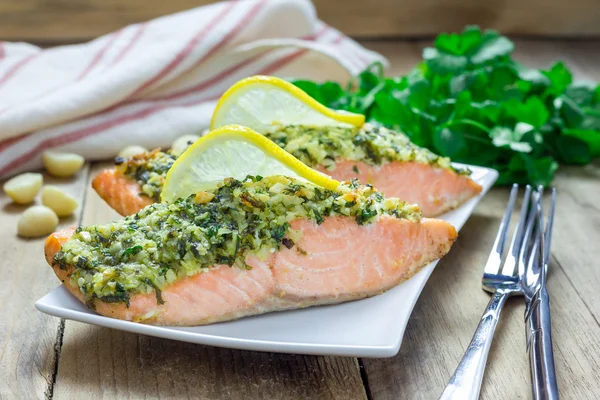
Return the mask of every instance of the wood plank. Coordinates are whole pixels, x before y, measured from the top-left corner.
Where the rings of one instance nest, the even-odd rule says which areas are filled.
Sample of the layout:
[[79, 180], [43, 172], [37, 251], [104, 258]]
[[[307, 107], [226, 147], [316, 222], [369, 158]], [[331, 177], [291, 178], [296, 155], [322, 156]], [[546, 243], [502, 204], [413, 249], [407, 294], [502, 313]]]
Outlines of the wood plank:
[[[363, 361], [369, 386], [375, 400], [404, 398], [417, 399], [431, 399], [439, 396], [464, 353], [489, 298], [488, 294], [481, 290], [481, 273], [494, 239], [507, 200], [507, 190], [499, 187], [489, 194], [462, 230], [459, 239], [449, 254], [439, 264], [426, 286], [411, 317], [399, 355], [388, 359]], [[552, 316], [556, 363], [560, 393], [563, 398], [596, 398], [600, 392], [600, 383], [597, 379], [600, 369], [600, 328], [561, 267], [553, 260], [548, 284], [552, 300]], [[510, 299], [504, 310], [491, 351], [481, 394], [482, 399], [513, 399], [528, 398], [530, 391], [528, 358], [526, 353], [523, 318], [524, 306], [521, 298]], [[564, 256], [566, 250], [555, 245], [552, 253], [559, 258]], [[557, 214], [557, 229], [565, 226], [565, 215]], [[590, 221], [581, 231], [588, 232], [593, 228]]]
[[[66, 325], [55, 390], [55, 399], [79, 399], [93, 393], [102, 398], [136, 398], [145, 396], [155, 398], [207, 398], [214, 399], [247, 398], [268, 399], [272, 398], [301, 399], [366, 399], [357, 362], [355, 358], [320, 357], [274, 354], [232, 350], [182, 343], [139, 335], [67, 321]], [[87, 195], [83, 220], [85, 224], [107, 222], [119, 217], [91, 189]], [[92, 167], [92, 176], [106, 165], [100, 164]]]
[[[21, 214], [27, 207], [13, 204], [7, 196], [0, 189], [0, 220], [2, 228], [0, 232], [0, 273], [3, 283], [0, 287], [0, 398], [6, 399], [29, 398], [42, 398], [51, 392], [56, 360], [55, 344], [62, 334], [62, 324], [59, 319], [40, 313], [34, 308], [33, 303], [57, 286], [59, 282], [44, 260], [43, 251], [43, 239], [23, 239], [16, 236], [17, 222]], [[64, 181], [44, 176], [45, 183], [56, 184], [82, 202], [84, 185], [87, 181], [88, 166], [75, 177]], [[78, 225], [79, 209], [73, 217], [61, 219], [60, 226]], [[38, 198], [37, 204], [41, 203]]]
[[598, 268], [598, 260], [600, 260], [600, 228], [600, 208], [597, 203], [600, 196], [600, 161], [584, 168], [572, 167], [562, 168], [555, 182], [559, 195], [557, 202], [557, 221], [553, 244], [554, 254], [557, 262], [567, 275], [567, 279], [571, 282], [578, 294], [597, 321], [600, 321], [600, 294], [598, 289], [600, 285], [600, 272]]
[[500, 3], [471, 0], [406, 0], [402, 1], [388, 0], [345, 0], [342, 7], [339, 2], [324, 0], [313, 0], [320, 18], [346, 33], [350, 35], [361, 37], [411, 37], [434, 36], [441, 32], [453, 32], [460, 31], [468, 24], [478, 24], [483, 27], [496, 29], [506, 34], [517, 35], [552, 36], [595, 36], [600, 32], [599, 27], [600, 10], [598, 2], [591, 0], [578, 0], [568, 3], [557, 0], [505, 0]]
[[[361, 37], [414, 37], [435, 35], [444, 31], [459, 31], [466, 25], [475, 23], [513, 35], [562, 36], [598, 36], [600, 32], [600, 6], [596, 0], [573, 0], [567, 3], [559, 0], [506, 0], [494, 3], [471, 0], [406, 0], [401, 2], [393, 0], [347, 0], [342, 4], [328, 0], [315, 0], [314, 4], [321, 19], [349, 35]], [[85, 41], [128, 25], [213, 2], [212, 0], [172, 0], [167, 2], [159, 0], [89, 0], [84, 3], [76, 0], [3, 0], [0, 4], [0, 38], [4, 40], [22, 40], [38, 42], [64, 42]]]

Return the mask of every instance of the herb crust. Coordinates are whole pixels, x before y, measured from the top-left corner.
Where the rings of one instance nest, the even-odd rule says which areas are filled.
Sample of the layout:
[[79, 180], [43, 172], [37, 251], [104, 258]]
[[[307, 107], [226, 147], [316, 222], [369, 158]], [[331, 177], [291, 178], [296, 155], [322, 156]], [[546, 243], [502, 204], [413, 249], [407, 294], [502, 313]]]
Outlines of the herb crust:
[[380, 214], [417, 221], [422, 217], [418, 207], [394, 198], [387, 199], [371, 186], [361, 186], [354, 182], [343, 183], [337, 191], [330, 191], [301, 180], [280, 176], [248, 176], [245, 180], [225, 179], [214, 191], [198, 193], [171, 203], [157, 203], [148, 206], [136, 214], [110, 224], [79, 227], [74, 234], [54, 257], [54, 263], [64, 269], [74, 267], [70, 277], [72, 283], [78, 286], [88, 302], [98, 299], [108, 302], [128, 302], [131, 296], [138, 293], [156, 293], [157, 303], [162, 303], [161, 290], [178, 279], [197, 274], [223, 264], [239, 268], [249, 268], [245, 261], [248, 254], [255, 254], [262, 258], [284, 246], [291, 249], [301, 237], [301, 232], [292, 230], [289, 223], [296, 219], [309, 219], [320, 225], [327, 216], [349, 216], [361, 225], [374, 222]]

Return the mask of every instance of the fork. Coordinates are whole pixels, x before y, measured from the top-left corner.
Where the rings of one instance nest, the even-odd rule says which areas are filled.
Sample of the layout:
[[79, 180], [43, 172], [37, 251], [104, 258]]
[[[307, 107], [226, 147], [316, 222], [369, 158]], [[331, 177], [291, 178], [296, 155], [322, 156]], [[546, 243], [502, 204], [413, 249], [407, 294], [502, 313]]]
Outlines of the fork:
[[527, 347], [529, 354], [532, 385], [532, 398], [536, 400], [553, 400], [559, 398], [555, 371], [552, 345], [549, 297], [546, 287], [546, 277], [550, 252], [550, 247], [556, 201], [556, 188], [552, 189], [550, 208], [545, 225], [542, 209], [542, 188], [539, 188], [535, 199], [535, 203], [530, 212], [526, 228], [526, 235], [536, 229], [536, 239], [529, 254], [523, 249], [519, 265], [519, 279], [526, 302], [525, 316], [527, 339]]
[[[490, 292], [492, 296], [469, 345], [461, 361], [441, 396], [440, 400], [461, 400], [478, 399], [480, 391], [484, 370], [495, 329], [497, 325], [502, 308], [510, 296], [523, 294], [521, 287], [517, 266], [523, 253], [530, 249], [532, 250], [526, 254], [535, 255], [537, 247], [531, 244], [533, 233], [533, 223], [527, 225], [529, 203], [531, 195], [531, 186], [526, 186], [518, 223], [512, 238], [506, 259], [503, 264], [502, 260], [511, 218], [519, 188], [518, 184], [514, 184], [510, 193], [509, 200], [496, 237], [493, 248], [485, 266], [482, 282], [483, 289]], [[538, 213], [538, 208], [532, 207], [534, 213]]]

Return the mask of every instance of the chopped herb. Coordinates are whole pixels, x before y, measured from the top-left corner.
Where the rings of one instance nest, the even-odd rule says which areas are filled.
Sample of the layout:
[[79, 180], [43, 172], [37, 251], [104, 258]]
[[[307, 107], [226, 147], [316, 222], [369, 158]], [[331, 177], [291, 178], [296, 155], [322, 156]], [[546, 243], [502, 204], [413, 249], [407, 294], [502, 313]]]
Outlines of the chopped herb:
[[177, 247], [178, 253], [181, 259], [183, 259], [187, 251], [186, 250], [186, 241], [183, 239], [179, 239]]
[[164, 304], [164, 300], [162, 298], [162, 293], [160, 289], [154, 282], [147, 278], [145, 278], [145, 282], [154, 289], [156, 295], [157, 303], [161, 305]]
[[194, 257], [198, 258], [201, 256], [198, 250], [199, 243], [195, 242], [191, 242], [193, 243], [190, 243], [190, 250], [191, 250]]
[[318, 211], [314, 209], [312, 209], [311, 212], [311, 214], [316, 223], [319, 225], [323, 222], [323, 218], [322, 214]]
[[290, 249], [294, 246], [294, 242], [290, 239], [288, 238], [284, 238], [282, 239], [282, 243], [286, 248]]
[[123, 254], [123, 258], [139, 253], [143, 248], [142, 246], [138, 245], [126, 249]]
[[247, 193], [241, 193], [240, 197], [244, 203], [244, 204], [257, 208], [264, 208], [265, 204], [259, 200]]
[[129, 309], [130, 303], [130, 299], [129, 295], [121, 283], [117, 282], [115, 286], [115, 290], [113, 294], [102, 296], [98, 296], [94, 293], [88, 301], [93, 305], [92, 309], [95, 309], [95, 305], [92, 300], [96, 298], [108, 303], [119, 303], [124, 302]]
[[283, 238], [284, 236], [287, 232], [289, 227], [289, 223], [284, 223], [284, 224], [277, 226], [272, 229], [271, 234], [272, 239], [276, 242], [280, 242]]
[[373, 209], [363, 209], [356, 219], [359, 225], [363, 225], [369, 222], [373, 217], [377, 215], [377, 211]]
[[88, 261], [89, 261], [87, 257], [81, 256], [80, 256], [75, 264], [77, 268], [79, 268], [83, 269], [87, 268]]
[[[414, 145], [404, 134], [371, 124], [366, 124], [359, 128], [334, 126], [310, 127], [299, 125], [277, 125], [264, 133], [268, 138], [306, 164], [313, 167], [322, 166], [331, 169], [335, 168], [335, 161], [340, 159], [365, 162], [371, 165], [380, 165], [385, 162], [398, 161], [414, 161], [449, 169], [453, 169], [449, 158], [439, 156], [426, 149]], [[459, 173], [468, 174], [468, 170], [460, 170]], [[353, 171], [358, 174], [358, 169], [355, 164]]]
[[64, 253], [63, 253], [59, 251], [54, 255], [53, 260], [54, 264], [59, 266], [59, 268], [63, 270], [67, 269], [67, 262]]
[[178, 156], [169, 151], [163, 152], [157, 149], [151, 152], [138, 155], [130, 159], [116, 159], [115, 163], [119, 172], [128, 177], [135, 180], [141, 185], [142, 189], [140, 195], [149, 196], [158, 202], [166, 174]]
[[358, 168], [357, 165], [354, 165], [352, 168], [353, 171], [357, 174], [359, 174], [360, 173]]

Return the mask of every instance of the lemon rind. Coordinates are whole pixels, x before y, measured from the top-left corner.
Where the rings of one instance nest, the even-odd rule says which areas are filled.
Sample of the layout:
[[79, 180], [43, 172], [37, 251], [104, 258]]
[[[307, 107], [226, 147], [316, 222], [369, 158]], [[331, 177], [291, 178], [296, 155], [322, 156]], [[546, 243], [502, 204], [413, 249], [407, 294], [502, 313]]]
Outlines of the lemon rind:
[[317, 112], [322, 114], [329, 118], [338, 122], [347, 124], [358, 127], [362, 126], [365, 122], [365, 115], [345, 112], [343, 114], [327, 107], [318, 102], [301, 89], [291, 83], [279, 78], [270, 76], [256, 75], [240, 80], [228, 89], [221, 97], [217, 103], [211, 119], [210, 130], [215, 129], [217, 115], [218, 115], [221, 108], [237, 91], [250, 85], [259, 84], [267, 84], [275, 86], [303, 102]]

